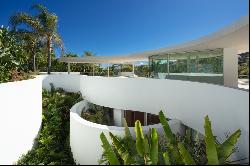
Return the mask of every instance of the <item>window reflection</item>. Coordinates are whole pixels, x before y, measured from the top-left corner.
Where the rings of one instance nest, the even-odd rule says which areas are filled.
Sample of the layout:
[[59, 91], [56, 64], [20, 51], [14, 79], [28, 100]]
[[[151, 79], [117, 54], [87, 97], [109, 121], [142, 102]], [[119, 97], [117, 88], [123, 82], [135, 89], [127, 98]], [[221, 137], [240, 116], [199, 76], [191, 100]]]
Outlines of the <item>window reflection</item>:
[[183, 80], [203, 82], [218, 84], [223, 84], [223, 49], [217, 49], [215, 50], [200, 51], [192, 52], [176, 53], [170, 54], [154, 55], [149, 58], [151, 73], [151, 77], [164, 79], [162, 78], [172, 79]]

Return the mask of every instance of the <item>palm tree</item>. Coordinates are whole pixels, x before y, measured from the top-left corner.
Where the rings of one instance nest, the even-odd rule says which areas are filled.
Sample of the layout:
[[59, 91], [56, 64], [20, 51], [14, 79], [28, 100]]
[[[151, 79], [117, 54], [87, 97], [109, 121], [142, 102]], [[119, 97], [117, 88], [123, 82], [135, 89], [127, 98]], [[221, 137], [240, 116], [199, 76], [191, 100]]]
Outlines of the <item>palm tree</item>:
[[55, 46], [59, 46], [61, 49], [62, 56], [64, 52], [64, 48], [62, 40], [60, 36], [57, 31], [57, 25], [58, 17], [53, 13], [49, 12], [47, 8], [41, 5], [34, 5], [31, 9], [36, 9], [40, 12], [38, 14], [33, 16], [23, 12], [13, 15], [10, 20], [12, 26], [15, 31], [17, 26], [23, 24], [27, 25], [27, 29], [25, 28], [22, 30], [24, 31], [36, 34], [37, 38], [39, 38], [39, 40], [43, 40], [44, 43], [47, 51], [48, 65], [47, 69], [48, 73], [49, 74], [50, 74], [51, 66], [51, 56], [52, 48]]
[[[95, 68], [95, 64], [91, 64], [85, 63], [84, 66], [84, 72], [92, 72], [90, 71], [94, 68], [93, 67]], [[89, 51], [84, 51], [83, 55], [82, 56], [82, 57], [87, 56], [88, 57], [95, 56], [95, 54], [93, 52]]]
[[84, 54], [81, 56], [95, 56], [95, 54], [93, 52], [89, 51], [84, 51]]
[[36, 36], [38, 36], [38, 34], [24, 30], [17, 30], [19, 31], [14, 31], [14, 33], [16, 37], [20, 37], [24, 44], [24, 47], [27, 51], [32, 57], [33, 69], [34, 73], [36, 70], [36, 54], [38, 53], [36, 53], [38, 46], [40, 42], [38, 40], [40, 39]]

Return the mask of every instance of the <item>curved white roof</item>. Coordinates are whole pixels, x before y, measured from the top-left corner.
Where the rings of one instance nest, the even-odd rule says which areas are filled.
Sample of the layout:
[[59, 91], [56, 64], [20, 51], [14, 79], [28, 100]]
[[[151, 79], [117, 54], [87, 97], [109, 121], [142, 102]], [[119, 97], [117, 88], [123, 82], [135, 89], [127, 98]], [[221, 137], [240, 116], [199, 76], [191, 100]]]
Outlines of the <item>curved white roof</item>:
[[62, 57], [58, 60], [62, 62], [77, 63], [109, 63], [113, 64], [128, 63], [133, 63], [139, 61], [147, 61], [149, 56], [160, 54], [172, 53], [181, 52], [189, 52], [199, 50], [207, 50], [219, 48], [228, 48], [232, 47], [238, 50], [239, 53], [241, 53], [249, 51], [249, 16], [244, 16], [233, 24], [207, 36], [182, 44], [168, 47], [155, 50], [131, 54], [121, 56], [105, 56], [83, 57]]

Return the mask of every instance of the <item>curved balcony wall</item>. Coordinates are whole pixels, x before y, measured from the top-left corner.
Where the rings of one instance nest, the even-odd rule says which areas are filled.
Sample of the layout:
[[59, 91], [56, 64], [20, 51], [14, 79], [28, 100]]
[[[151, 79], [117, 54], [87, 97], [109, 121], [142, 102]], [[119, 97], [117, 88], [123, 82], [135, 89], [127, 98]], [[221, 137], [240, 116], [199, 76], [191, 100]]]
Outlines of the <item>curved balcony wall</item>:
[[211, 84], [185, 81], [162, 79], [136, 78], [116, 78], [94, 77], [81, 77], [81, 91], [88, 101], [100, 105], [113, 108], [138, 111], [156, 114], [162, 109], [168, 117], [179, 119], [186, 125], [204, 134], [204, 118], [207, 114], [212, 122], [214, 134], [218, 137], [219, 140], [224, 140], [226, 131], [231, 133], [238, 129], [242, 129], [242, 135], [237, 145], [239, 148], [239, 153], [236, 155], [240, 158], [244, 156], [248, 157], [249, 153], [248, 144], [249, 146], [249, 92], [244, 91]]
[[[242, 135], [237, 145], [239, 152], [236, 157], [240, 158], [249, 156], [249, 92], [220, 86], [203, 83], [174, 80], [141, 78], [122, 78], [92, 77], [77, 75], [64, 75], [39, 76], [34, 79], [0, 84], [0, 129], [1, 133], [0, 142], [0, 155], [5, 157], [0, 160], [0, 164], [11, 164], [32, 147], [33, 141], [39, 130], [42, 118], [42, 87], [49, 89], [49, 83], [53, 83], [57, 87], [61, 87], [68, 91], [81, 91], [85, 99], [95, 104], [118, 109], [139, 111], [156, 114], [162, 109], [169, 118], [175, 118], [180, 120], [186, 125], [202, 133], [203, 131], [204, 116], [208, 115], [212, 123], [214, 133], [220, 140], [225, 137], [224, 132], [232, 132], [238, 129], [242, 129]], [[116, 134], [123, 134], [123, 129], [118, 127], [111, 127], [96, 124], [83, 120], [76, 112], [71, 111], [71, 135], [72, 151], [77, 162], [83, 164], [96, 163], [99, 158], [101, 153], [99, 135], [103, 130], [105, 134], [110, 131]], [[88, 146], [93, 144], [93, 156], [89, 151]]]
[[[92, 165], [94, 164], [98, 164], [98, 160], [102, 158], [101, 157], [103, 150], [101, 144], [100, 135], [102, 131], [107, 137], [109, 141], [111, 141], [109, 137], [109, 131], [118, 136], [124, 136], [124, 127], [108, 126], [94, 123], [86, 120], [80, 117], [82, 111], [84, 107], [87, 108], [88, 101], [84, 100], [74, 105], [71, 109], [70, 116], [70, 144], [72, 153], [76, 163], [85, 165], [88, 164]], [[180, 121], [176, 120], [170, 120], [169, 123], [171, 128], [174, 133], [181, 133], [183, 128], [182, 127]], [[144, 126], [142, 127], [144, 133], [148, 133], [149, 128], [156, 128], [158, 131], [158, 133], [162, 133], [163, 131], [161, 124], [154, 124], [156, 125]], [[129, 126], [129, 128], [133, 137], [135, 137], [134, 128]]]
[[50, 85], [52, 82], [55, 87], [56, 88], [62, 88], [66, 91], [73, 92], [79, 92], [80, 90], [80, 80], [81, 76], [76, 74], [69, 74], [61, 73], [63, 74], [59, 74], [43, 75], [39, 76], [43, 78], [43, 88], [50, 90], [51, 86]]
[[[225, 137], [225, 133], [231, 133], [238, 129], [242, 129], [242, 134], [237, 145], [240, 152], [236, 154], [236, 158], [249, 157], [249, 92], [206, 83], [193, 82], [176, 80], [161, 79], [139, 78], [100, 77], [78, 76], [80, 82], [77, 82], [78, 79], [68, 75], [62, 75], [54, 82], [57, 87], [68, 86], [68, 81], [77, 87], [78, 86], [85, 99], [92, 103], [103, 106], [118, 109], [139, 111], [148, 113], [157, 114], [161, 109], [169, 118], [181, 120], [182, 123], [204, 134], [204, 118], [207, 114], [212, 122], [213, 131], [219, 140], [223, 140]], [[76, 80], [71, 82], [70, 77]], [[47, 76], [51, 78], [55, 76]], [[78, 130], [82, 130], [79, 126]]]
[[8, 164], [6, 165], [12, 164], [17, 161], [20, 156], [25, 153], [32, 148], [33, 142], [39, 131], [42, 119], [42, 83], [41, 78], [38, 77], [33, 79], [13, 82], [4, 83], [0, 84], [0, 155], [1, 157], [0, 161], [0, 165]]

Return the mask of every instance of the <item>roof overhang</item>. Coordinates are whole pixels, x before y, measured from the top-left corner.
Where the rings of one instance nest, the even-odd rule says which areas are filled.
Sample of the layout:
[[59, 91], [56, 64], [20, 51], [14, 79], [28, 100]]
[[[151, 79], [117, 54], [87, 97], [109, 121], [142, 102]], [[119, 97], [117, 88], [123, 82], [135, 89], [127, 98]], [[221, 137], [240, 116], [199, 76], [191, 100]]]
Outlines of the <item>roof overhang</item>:
[[198, 50], [200, 51], [205, 50], [210, 50], [220, 48], [233, 48], [237, 49], [238, 53], [249, 52], [249, 16], [245, 16], [240, 19], [231, 25], [220, 30], [210, 35], [200, 38], [199, 39], [182, 44], [155, 50], [131, 54], [121, 56], [104, 56], [82, 57], [62, 57], [58, 60], [62, 62], [75, 63], [106, 63], [115, 64], [134, 63], [140, 61], [147, 61], [149, 56], [162, 54], [166, 54], [184, 52], [190, 52]]
[[[59, 58], [60, 63], [61, 62], [74, 63], [87, 63], [104, 64], [133, 64], [138, 61], [135, 61], [130, 58], [127, 58], [122, 56], [118, 57], [119, 56], [88, 56], [84, 57], [63, 57]], [[147, 59], [146, 60], [147, 62]]]

